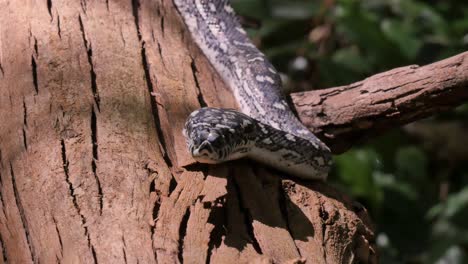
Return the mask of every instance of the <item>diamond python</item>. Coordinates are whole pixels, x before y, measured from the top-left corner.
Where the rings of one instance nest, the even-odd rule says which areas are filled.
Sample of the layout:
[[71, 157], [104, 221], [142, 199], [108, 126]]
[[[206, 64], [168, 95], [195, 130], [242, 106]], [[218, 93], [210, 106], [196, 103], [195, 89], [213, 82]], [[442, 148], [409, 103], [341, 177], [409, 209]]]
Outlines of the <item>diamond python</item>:
[[313, 134], [294, 116], [281, 91], [281, 80], [276, 70], [266, 58], [252, 43], [239, 23], [229, 0], [173, 0], [193, 39], [232, 91], [242, 112], [226, 109], [205, 107], [192, 112], [186, 121], [184, 132], [189, 150], [196, 161], [204, 163], [217, 163], [247, 157], [258, 161], [295, 176], [306, 179], [326, 179], [331, 165], [331, 154], [329, 148]]

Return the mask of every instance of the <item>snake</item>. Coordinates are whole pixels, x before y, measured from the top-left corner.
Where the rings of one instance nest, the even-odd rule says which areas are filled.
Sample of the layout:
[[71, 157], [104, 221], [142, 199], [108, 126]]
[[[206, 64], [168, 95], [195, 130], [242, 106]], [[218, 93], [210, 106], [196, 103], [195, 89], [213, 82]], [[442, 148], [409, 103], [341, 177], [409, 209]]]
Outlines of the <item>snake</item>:
[[201, 163], [214, 164], [244, 158], [248, 158], [267, 165], [288, 175], [309, 180], [326, 180], [332, 163], [332, 156], [329, 148], [301, 123], [289, 106], [282, 92], [282, 83], [279, 73], [266, 57], [251, 41], [242, 27], [229, 0], [173, 0], [173, 1], [193, 40], [216, 71], [231, 90], [240, 110], [211, 107], [203, 107], [192, 112], [186, 120], [183, 131], [189, 152], [196, 161]]

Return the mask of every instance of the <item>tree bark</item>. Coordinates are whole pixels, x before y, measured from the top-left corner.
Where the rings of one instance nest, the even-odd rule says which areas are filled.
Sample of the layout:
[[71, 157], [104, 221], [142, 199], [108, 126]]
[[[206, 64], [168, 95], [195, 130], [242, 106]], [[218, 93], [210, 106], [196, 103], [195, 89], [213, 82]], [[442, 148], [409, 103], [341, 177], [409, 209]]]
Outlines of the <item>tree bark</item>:
[[194, 44], [170, 0], [96, 1], [48, 1], [35, 2], [0, 1], [0, 162], [0, 263], [197, 263], [268, 262], [349, 263], [377, 263], [373, 229], [365, 209], [355, 203], [347, 196], [320, 182], [302, 182], [249, 161], [238, 161], [216, 166], [194, 164], [187, 152], [181, 130], [186, 118], [190, 112], [202, 106], [236, 107], [231, 93]]

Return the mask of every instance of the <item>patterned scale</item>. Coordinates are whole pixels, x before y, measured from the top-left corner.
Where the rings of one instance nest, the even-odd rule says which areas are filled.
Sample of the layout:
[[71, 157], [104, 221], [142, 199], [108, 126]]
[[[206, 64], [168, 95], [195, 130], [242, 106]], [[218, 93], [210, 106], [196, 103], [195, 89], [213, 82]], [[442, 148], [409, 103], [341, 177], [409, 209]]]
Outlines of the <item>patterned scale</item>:
[[[212, 108], [207, 108], [190, 116], [186, 123], [187, 139], [191, 153], [200, 162], [217, 163], [246, 156], [297, 176], [305, 178], [325, 179], [332, 161], [329, 149], [304, 126], [294, 115], [281, 92], [281, 78], [275, 69], [262, 53], [253, 45], [242, 28], [228, 0], [173, 0], [190, 32], [193, 39], [233, 92], [242, 112]], [[196, 152], [202, 144], [205, 148], [209, 145], [208, 135], [216, 135], [221, 138], [234, 137], [245, 138], [244, 131], [234, 124], [237, 118], [229, 119], [234, 115], [239, 115], [238, 120], [247, 118], [256, 124], [256, 135], [254, 139], [249, 134], [248, 138], [235, 142], [247, 142], [243, 145], [229, 145], [230, 140], [225, 141], [224, 145], [207, 149], [203, 152], [205, 156], [200, 156], [200, 151]], [[201, 118], [217, 120], [217, 124], [205, 122]], [[232, 130], [217, 131], [223, 126], [228, 127], [232, 126]], [[229, 111], [229, 115], [224, 114], [223, 120], [223, 111]], [[215, 118], [209, 116], [219, 116]]]

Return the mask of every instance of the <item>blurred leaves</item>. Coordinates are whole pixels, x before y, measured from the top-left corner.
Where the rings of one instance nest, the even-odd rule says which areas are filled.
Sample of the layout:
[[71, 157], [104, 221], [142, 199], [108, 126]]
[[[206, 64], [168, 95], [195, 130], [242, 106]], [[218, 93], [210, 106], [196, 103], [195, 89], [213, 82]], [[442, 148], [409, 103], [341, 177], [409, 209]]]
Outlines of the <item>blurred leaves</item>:
[[[457, 1], [375, 0], [326, 0], [322, 1], [302, 0], [233, 0], [233, 5], [241, 15], [259, 20], [262, 24], [259, 29], [249, 31], [260, 48], [265, 52], [280, 71], [296, 76], [303, 76], [303, 80], [296, 78], [296, 82], [305, 81], [309, 82], [308, 88], [336, 86], [359, 80], [377, 71], [382, 71], [406, 64], [421, 63], [428, 63], [463, 51], [468, 46], [468, 4]], [[313, 65], [306, 74], [294, 74], [295, 69], [290, 67], [292, 58], [299, 55], [307, 57]], [[326, 38], [311, 40], [310, 34], [316, 29], [325, 26], [331, 28], [332, 33]], [[300, 86], [292, 90], [303, 90], [304, 86]]]
[[[298, 91], [330, 87], [352, 83], [382, 71], [410, 64], [427, 64], [467, 50], [468, 46], [468, 2], [452, 0], [262, 0], [233, 0], [233, 5], [240, 15], [257, 20], [261, 26], [248, 29], [249, 34], [257, 45], [269, 58], [278, 70], [287, 76], [286, 91]], [[377, 243], [381, 248], [381, 263], [468, 263], [468, 156], [468, 122], [468, 104], [450, 113], [392, 131], [375, 140], [336, 157], [330, 182], [342, 190], [352, 195], [367, 207], [377, 225]]]
[[369, 205], [373, 207], [378, 207], [382, 198], [382, 194], [376, 187], [376, 182], [374, 181], [373, 174], [379, 168], [379, 159], [376, 152], [369, 149], [359, 149], [350, 151], [335, 158], [336, 167], [336, 175], [340, 176], [340, 181], [338, 184], [342, 185], [342, 189], [353, 194], [356, 197], [361, 198], [359, 200], [370, 201], [374, 204]]
[[[466, 252], [462, 247], [468, 245], [468, 227], [466, 221], [468, 218], [468, 186], [463, 188], [460, 192], [450, 195], [447, 200], [436, 205], [426, 214], [428, 218], [434, 221], [434, 223], [431, 235], [432, 242], [430, 253], [430, 259], [435, 260], [448, 258], [451, 254], [453, 259], [455, 254], [458, 259], [461, 259], [451, 263], [466, 263], [468, 259]], [[457, 254], [453, 253], [449, 253], [454, 250]]]

